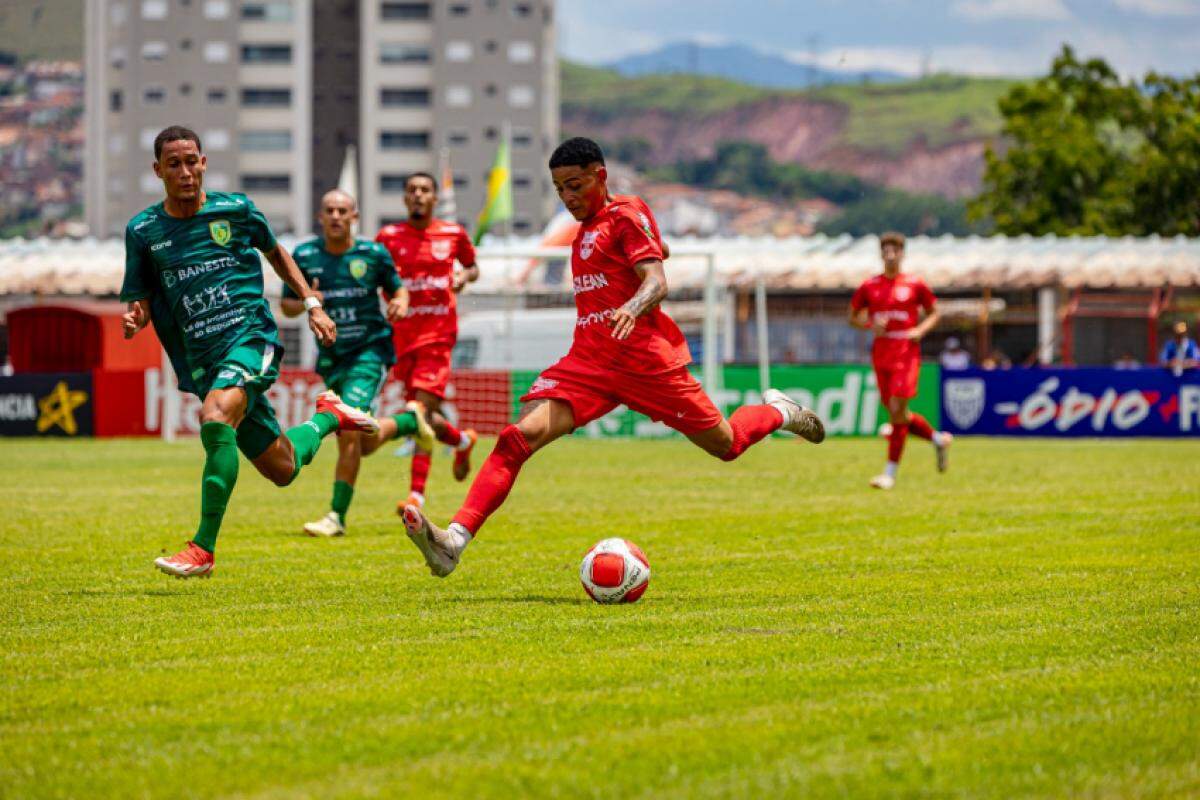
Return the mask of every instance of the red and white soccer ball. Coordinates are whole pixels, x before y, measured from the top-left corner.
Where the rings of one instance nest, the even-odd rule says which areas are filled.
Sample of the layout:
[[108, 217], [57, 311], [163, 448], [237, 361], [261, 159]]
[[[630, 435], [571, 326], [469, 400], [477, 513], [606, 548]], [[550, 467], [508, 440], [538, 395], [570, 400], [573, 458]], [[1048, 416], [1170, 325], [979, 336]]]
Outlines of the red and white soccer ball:
[[651, 570], [646, 556], [638, 546], [622, 538], [615, 537], [602, 540], [590, 549], [584, 557], [580, 568], [580, 578], [584, 588], [593, 600], [603, 604], [632, 603], [637, 601], [647, 589]]

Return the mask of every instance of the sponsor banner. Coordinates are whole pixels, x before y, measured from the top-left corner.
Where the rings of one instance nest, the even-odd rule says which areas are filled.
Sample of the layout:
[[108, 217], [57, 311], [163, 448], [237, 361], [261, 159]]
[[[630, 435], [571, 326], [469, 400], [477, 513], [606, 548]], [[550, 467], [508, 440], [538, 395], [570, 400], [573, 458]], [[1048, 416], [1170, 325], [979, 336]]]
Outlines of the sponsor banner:
[[1164, 369], [1121, 370], [1098, 368], [1058, 368], [987, 371], [975, 369], [943, 373], [942, 390], [943, 423], [953, 433], [1018, 436], [1160, 437], [1200, 435], [1200, 375], [1194, 371], [1179, 378]]
[[91, 435], [93, 430], [92, 380], [90, 373], [28, 373], [19, 375], [0, 377], [0, 436], [70, 436]]
[[[770, 382], [797, 401], [815, 410], [825, 422], [827, 434], [841, 436], [874, 435], [887, 419], [886, 411], [881, 406], [874, 373], [869, 365], [781, 365], [771, 367]], [[579, 429], [577, 435], [593, 437], [629, 437], [652, 438], [678, 435], [664, 424], [654, 422], [622, 406], [605, 416]], [[758, 367], [730, 365], [722, 369], [723, 387], [711, 396], [719, 409], [728, 416], [739, 406], [761, 403]], [[923, 363], [919, 377], [918, 394], [909, 407], [922, 414], [936, 427], [939, 423], [940, 366]], [[514, 419], [520, 396], [526, 393], [538, 376], [538, 372], [513, 372]], [[698, 378], [700, 369], [694, 366]]]

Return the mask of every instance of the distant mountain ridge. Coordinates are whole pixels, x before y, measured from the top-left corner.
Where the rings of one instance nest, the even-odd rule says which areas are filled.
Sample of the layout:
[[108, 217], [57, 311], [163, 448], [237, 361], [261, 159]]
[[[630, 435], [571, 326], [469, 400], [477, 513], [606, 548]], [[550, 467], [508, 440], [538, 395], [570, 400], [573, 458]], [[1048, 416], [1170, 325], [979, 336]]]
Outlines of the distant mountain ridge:
[[741, 44], [710, 44], [694, 42], [675, 42], [650, 52], [626, 56], [606, 65], [625, 77], [659, 74], [689, 74], [724, 78], [754, 86], [776, 89], [794, 89], [836, 84], [872, 83], [888, 83], [906, 80], [906, 76], [893, 72], [876, 70], [860, 71], [828, 69], [813, 65], [804, 64]]

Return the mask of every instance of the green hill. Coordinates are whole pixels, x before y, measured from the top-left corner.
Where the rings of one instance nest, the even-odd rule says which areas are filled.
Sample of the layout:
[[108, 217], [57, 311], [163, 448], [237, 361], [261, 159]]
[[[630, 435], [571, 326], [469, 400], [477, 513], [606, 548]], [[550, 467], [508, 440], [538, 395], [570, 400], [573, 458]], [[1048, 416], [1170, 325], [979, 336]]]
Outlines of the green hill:
[[703, 118], [744, 105], [772, 99], [798, 99], [835, 104], [845, 109], [848, 116], [842, 135], [845, 144], [859, 149], [898, 155], [916, 141], [923, 141], [931, 147], [994, 136], [1002, 126], [996, 103], [1016, 82], [1010, 79], [937, 75], [902, 83], [831, 86], [812, 90], [783, 91], [766, 89], [719, 78], [672, 74], [627, 78], [610, 69], [596, 68], [564, 60], [560, 61], [562, 113], [565, 121], [578, 112], [605, 119], [633, 113], [655, 111]]

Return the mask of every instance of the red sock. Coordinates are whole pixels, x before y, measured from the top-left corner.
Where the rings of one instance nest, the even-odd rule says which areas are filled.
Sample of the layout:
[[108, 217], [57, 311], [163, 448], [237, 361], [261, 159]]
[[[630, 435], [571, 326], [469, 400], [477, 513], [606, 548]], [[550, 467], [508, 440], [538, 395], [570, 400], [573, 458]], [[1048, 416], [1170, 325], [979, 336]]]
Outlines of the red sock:
[[447, 421], [443, 422], [444, 428], [436, 434], [438, 441], [451, 446], [457, 448], [461, 439], [461, 431]]
[[910, 425], [904, 424], [902, 425], [893, 425], [893, 429], [888, 441], [888, 461], [894, 463], [899, 463], [905, 444]]
[[513, 485], [523, 464], [533, 454], [518, 427], [510, 424], [502, 430], [492, 452], [484, 462], [472, 484], [463, 505], [452, 520], [466, 527], [473, 535], [477, 535], [484, 522], [502, 505]]
[[431, 462], [431, 453], [418, 450], [416, 450], [412, 457], [410, 491], [419, 493], [424, 495], [428, 475], [430, 470]]
[[756, 405], [739, 407], [729, 419], [733, 434], [733, 442], [728, 452], [720, 458], [726, 461], [732, 461], [753, 445], [783, 425], [783, 417], [781, 412], [769, 405]]
[[933, 429], [927, 420], [921, 415], [917, 413], [911, 413], [911, 417], [909, 425], [909, 429], [912, 434], [922, 439], [932, 441], [934, 433]]

